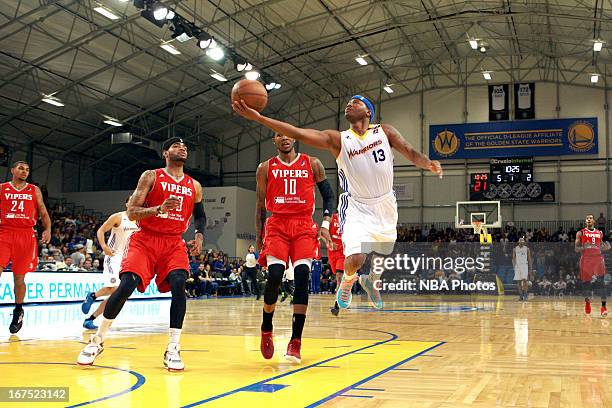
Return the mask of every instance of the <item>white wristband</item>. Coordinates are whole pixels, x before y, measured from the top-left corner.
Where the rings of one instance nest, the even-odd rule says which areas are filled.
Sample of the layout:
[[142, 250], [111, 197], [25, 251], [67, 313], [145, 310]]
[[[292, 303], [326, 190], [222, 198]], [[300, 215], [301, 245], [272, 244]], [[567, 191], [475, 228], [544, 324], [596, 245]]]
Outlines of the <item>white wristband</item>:
[[327, 220], [323, 220], [321, 226], [321, 228], [324, 228], [329, 230], [330, 224], [331, 223]]

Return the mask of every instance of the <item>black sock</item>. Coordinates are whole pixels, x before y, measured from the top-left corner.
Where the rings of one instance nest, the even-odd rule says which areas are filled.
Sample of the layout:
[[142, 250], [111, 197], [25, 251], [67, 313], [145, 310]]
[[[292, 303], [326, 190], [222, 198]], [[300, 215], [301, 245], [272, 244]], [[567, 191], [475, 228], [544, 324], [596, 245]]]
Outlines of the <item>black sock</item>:
[[23, 304], [15, 304], [15, 309], [14, 307], [15, 312], [21, 312], [23, 309]]
[[95, 292], [91, 292], [90, 297], [94, 300], [98, 299], [97, 298], [95, 294]]
[[334, 306], [335, 309], [339, 309], [339, 306], [336, 300]]
[[84, 320], [92, 321], [95, 320], [95, 316], [93, 314], [91, 315]]
[[606, 307], [606, 301], [602, 301], [602, 307]]
[[265, 312], [265, 309], [263, 312], [263, 319], [261, 327], [262, 332], [271, 332], [273, 329], [272, 318], [273, 320], [274, 311], [270, 313]]
[[304, 314], [295, 314], [294, 312], [293, 316], [292, 333], [291, 340], [296, 339], [301, 339], [302, 335], [302, 332], [304, 327], [306, 315]]

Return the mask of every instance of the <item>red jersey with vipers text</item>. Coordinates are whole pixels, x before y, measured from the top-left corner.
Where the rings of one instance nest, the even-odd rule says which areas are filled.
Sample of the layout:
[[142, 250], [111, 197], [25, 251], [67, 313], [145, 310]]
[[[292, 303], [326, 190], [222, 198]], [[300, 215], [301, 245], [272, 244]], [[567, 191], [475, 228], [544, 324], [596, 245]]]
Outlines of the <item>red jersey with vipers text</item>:
[[30, 183], [26, 184], [24, 188], [18, 190], [9, 182], [0, 184], [0, 228], [4, 227], [11, 228], [34, 228], [38, 219], [38, 208], [36, 198], [36, 187]]
[[583, 247], [582, 255], [587, 256], [601, 256], [601, 246], [603, 237], [603, 233], [599, 230], [594, 228], [595, 229], [589, 230], [588, 228], [584, 228], [580, 231], [582, 232], [581, 243]]
[[335, 252], [342, 253], [343, 249], [342, 241], [342, 237], [340, 229], [340, 223], [338, 213], [334, 213], [331, 218], [329, 231], [333, 242], [337, 248], [333, 251], [328, 252]]
[[310, 156], [299, 153], [292, 163], [285, 163], [276, 156], [268, 160], [268, 175], [266, 201], [266, 209], [274, 215], [289, 216], [306, 216], [311, 217], [315, 208], [315, 204], [314, 177], [310, 162]]
[[156, 169], [154, 185], [147, 195], [144, 205], [146, 207], [155, 207], [162, 204], [167, 198], [176, 197], [179, 199], [180, 203], [179, 207], [166, 213], [142, 219], [137, 222], [138, 226], [144, 231], [156, 234], [171, 235], [182, 235], [188, 228], [193, 211], [196, 191], [194, 185], [194, 180], [186, 174], [178, 181], [168, 174], [162, 169]]

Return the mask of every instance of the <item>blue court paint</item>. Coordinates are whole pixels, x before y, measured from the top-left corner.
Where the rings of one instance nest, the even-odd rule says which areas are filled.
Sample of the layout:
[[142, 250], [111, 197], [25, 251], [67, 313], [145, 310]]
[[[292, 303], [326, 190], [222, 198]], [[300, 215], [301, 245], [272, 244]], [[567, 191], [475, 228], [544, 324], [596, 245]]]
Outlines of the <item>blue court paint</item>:
[[[137, 381], [130, 387], [117, 393], [81, 403], [64, 407], [67, 408], [74, 408], [114, 398], [133, 391], [139, 388], [144, 384], [146, 380], [144, 376], [137, 372], [115, 367], [94, 365], [89, 369], [98, 368], [109, 369], [128, 373], [136, 377]], [[0, 362], [0, 364], [7, 365], [66, 365], [74, 367], [78, 365], [74, 363], [50, 362]]]
[[288, 385], [280, 384], [254, 384], [252, 385], [247, 387], [242, 391], [251, 392], [261, 392], [272, 393], [288, 387]]
[[[328, 359], [281, 374], [255, 383], [220, 394], [183, 406], [182, 408], [189, 408], [204, 404], [215, 400], [220, 399], [239, 392], [244, 391], [252, 387], [272, 381], [309, 369], [323, 365], [329, 362], [370, 348], [396, 340], [398, 335], [388, 332], [371, 329], [364, 329], [360, 328], [356, 330], [361, 330], [386, 334], [391, 337], [386, 340], [379, 341], [372, 344]], [[423, 352], [429, 351], [431, 349], [428, 349]]]
[[445, 342], [441, 342], [433, 346], [416, 354], [405, 359], [364, 379], [337, 392], [314, 403], [307, 406], [306, 408], [316, 407], [326, 402], [339, 396], [345, 396], [344, 393], [369, 381], [414, 359], [421, 356], [426, 353], [446, 343]]
[[354, 390], [365, 391], [375, 391], [384, 392], [385, 390], [386, 389], [376, 388], [369, 388], [355, 387]]
[[347, 394], [343, 394], [338, 396], [343, 397], [361, 398], [373, 398], [373, 396], [363, 395], [355, 395]]

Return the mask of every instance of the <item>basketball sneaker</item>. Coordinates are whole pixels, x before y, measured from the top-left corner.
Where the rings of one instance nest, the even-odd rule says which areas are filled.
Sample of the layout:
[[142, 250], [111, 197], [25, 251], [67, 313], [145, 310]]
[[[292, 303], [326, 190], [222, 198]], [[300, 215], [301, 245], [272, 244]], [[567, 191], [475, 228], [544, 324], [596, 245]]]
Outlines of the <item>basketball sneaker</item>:
[[83, 323], [83, 327], [88, 330], [97, 330], [98, 328], [99, 327], [94, 324], [94, 320], [90, 319], [85, 319]]
[[373, 282], [369, 275], [359, 275], [359, 283], [364, 289], [368, 295], [371, 305], [376, 309], [383, 309], [383, 304], [380, 293], [374, 286]]
[[591, 311], [591, 303], [589, 299], [585, 299], [585, 306], [584, 308], [585, 314], [590, 315]]
[[24, 312], [23, 308], [18, 311], [14, 308], [12, 320], [9, 326], [9, 330], [11, 334], [15, 334], [16, 333], [21, 329], [23, 324]]
[[342, 280], [340, 286], [337, 291], [336, 296], [336, 300], [340, 308], [347, 309], [350, 305], [352, 298], [352, 289], [353, 285], [356, 280], [353, 274], [353, 279], [347, 280], [346, 278], [347, 274], [343, 274]]
[[608, 314], [607, 308], [604, 306], [602, 306], [600, 310], [601, 314], [602, 317], [606, 317]]
[[329, 309], [331, 310], [329, 311], [333, 314], [331, 315], [338, 316], [339, 312], [339, 308], [335, 306]]
[[266, 332], [262, 331], [261, 334], [260, 349], [262, 356], [266, 359], [271, 359], [274, 354], [274, 348], [273, 337], [272, 332]]
[[88, 314], [90, 310], [91, 307], [95, 301], [96, 300], [94, 292], [89, 292], [86, 296], [85, 300], [82, 302], [81, 309], [84, 314]]
[[77, 364], [84, 365], [91, 366], [98, 355], [99, 356], [104, 350], [103, 343], [101, 337], [92, 333], [89, 343], [86, 346], [80, 353], [77, 360]]
[[297, 364], [301, 364], [301, 357], [300, 353], [301, 349], [301, 340], [297, 338], [293, 338], [295, 339], [291, 339], [288, 345], [286, 354], [285, 355], [285, 359], [289, 361]]
[[169, 343], [166, 350], [164, 354], [164, 358], [163, 362], [166, 369], [171, 372], [180, 371], [184, 371], [184, 364], [180, 356], [180, 345], [177, 343]]

